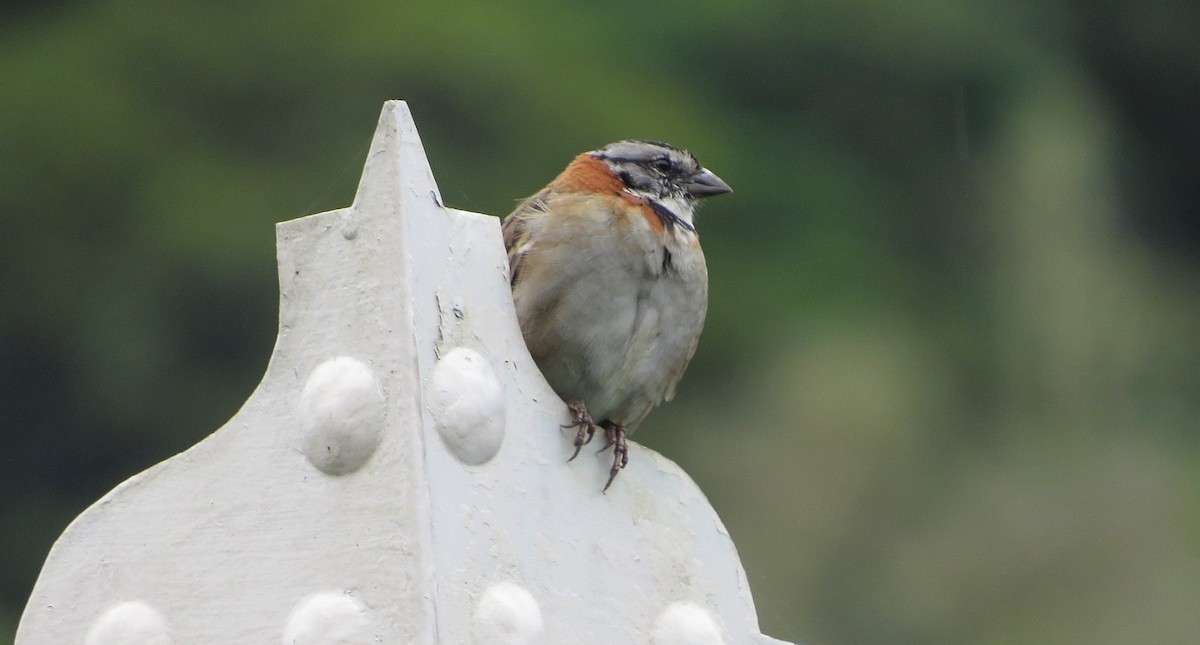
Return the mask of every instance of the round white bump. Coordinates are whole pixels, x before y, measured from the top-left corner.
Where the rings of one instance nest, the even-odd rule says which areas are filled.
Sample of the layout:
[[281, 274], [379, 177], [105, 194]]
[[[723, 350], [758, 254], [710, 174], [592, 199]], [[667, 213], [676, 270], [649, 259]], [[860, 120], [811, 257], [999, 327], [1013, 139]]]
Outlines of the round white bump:
[[484, 591], [476, 608], [473, 624], [473, 637], [477, 645], [525, 645], [536, 642], [542, 633], [544, 624], [539, 605], [530, 593], [518, 585], [508, 582], [500, 582], [491, 586]]
[[96, 620], [85, 637], [85, 645], [171, 645], [172, 641], [166, 623], [159, 613], [144, 602], [136, 601], [128, 601], [116, 605], [110, 608]]
[[333, 475], [342, 475], [358, 469], [372, 454], [380, 442], [385, 411], [385, 400], [380, 387], [370, 368], [357, 359], [342, 356], [325, 361], [314, 369], [307, 379], [299, 401], [298, 414], [302, 425], [304, 453], [312, 464], [321, 471]]
[[356, 599], [343, 592], [331, 591], [314, 594], [306, 598], [296, 605], [289, 617], [283, 635], [282, 645], [367, 645], [375, 642], [371, 624], [366, 608]]
[[653, 627], [651, 643], [655, 645], [723, 645], [724, 641], [720, 627], [708, 611], [694, 604], [686, 602], [675, 602], [670, 605], [658, 616]]
[[505, 410], [502, 387], [489, 361], [477, 352], [466, 348], [455, 348], [442, 357], [433, 368], [430, 381], [429, 404], [438, 432], [450, 452], [459, 460], [470, 465], [481, 464], [491, 459], [499, 450], [505, 434]]

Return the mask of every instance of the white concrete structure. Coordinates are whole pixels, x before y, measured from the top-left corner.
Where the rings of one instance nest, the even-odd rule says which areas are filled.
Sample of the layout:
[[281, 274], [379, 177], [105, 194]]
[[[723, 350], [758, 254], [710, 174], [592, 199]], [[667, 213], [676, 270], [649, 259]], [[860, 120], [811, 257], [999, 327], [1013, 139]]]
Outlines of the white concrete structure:
[[674, 463], [631, 442], [631, 462], [606, 495], [601, 493], [612, 457], [587, 451], [568, 465], [574, 431], [560, 430], [569, 413], [540, 375], [522, 342], [509, 292], [506, 259], [497, 218], [444, 208], [406, 104], [386, 103], [353, 206], [283, 223], [277, 227], [281, 303], [279, 335], [267, 372], [251, 398], [226, 425], [194, 447], [124, 482], [76, 519], [54, 545], [17, 630], [17, 645], [84, 643], [88, 645], [463, 643], [620, 644], [779, 643], [760, 634], [750, 592], [731, 540], [702, 493]]

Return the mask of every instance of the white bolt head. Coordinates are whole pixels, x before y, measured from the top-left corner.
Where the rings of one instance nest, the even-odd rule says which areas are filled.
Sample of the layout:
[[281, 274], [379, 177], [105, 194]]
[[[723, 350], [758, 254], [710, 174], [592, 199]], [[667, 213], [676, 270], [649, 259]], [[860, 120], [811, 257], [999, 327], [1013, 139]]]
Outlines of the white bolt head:
[[653, 627], [651, 643], [655, 645], [723, 645], [722, 631], [709, 611], [694, 604], [686, 602], [675, 602], [670, 605], [658, 616]]
[[366, 608], [356, 599], [341, 591], [329, 591], [315, 594], [306, 598], [296, 605], [290, 615], [283, 633], [282, 645], [368, 645], [375, 642]]
[[505, 407], [502, 387], [489, 361], [476, 351], [460, 347], [450, 351], [437, 362], [430, 378], [428, 403], [440, 436], [448, 449], [458, 460], [471, 465], [482, 464], [496, 455], [503, 441], [505, 430]]
[[116, 605], [110, 608], [95, 621], [85, 637], [85, 645], [171, 645], [172, 643], [166, 623], [159, 613], [142, 601], [128, 601]]
[[539, 605], [530, 593], [523, 588], [510, 582], [501, 582], [488, 587], [482, 595], [476, 608], [473, 624], [473, 634], [476, 645], [528, 645], [536, 642], [543, 630], [543, 621]]
[[303, 451], [311, 463], [321, 471], [331, 475], [341, 475], [358, 470], [374, 451], [381, 440], [385, 410], [385, 398], [372, 370], [361, 361], [347, 356], [342, 356], [322, 362], [310, 374], [303, 389], [298, 406], [298, 415], [303, 431]]

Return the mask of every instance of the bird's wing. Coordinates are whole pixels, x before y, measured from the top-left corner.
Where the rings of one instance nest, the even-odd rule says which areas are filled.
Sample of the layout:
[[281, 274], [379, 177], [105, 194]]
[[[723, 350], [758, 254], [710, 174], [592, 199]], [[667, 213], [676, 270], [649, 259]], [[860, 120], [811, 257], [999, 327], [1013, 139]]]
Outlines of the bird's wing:
[[547, 192], [543, 191], [530, 197], [523, 202], [510, 214], [505, 218], [502, 224], [502, 234], [508, 257], [510, 272], [510, 285], [516, 285], [520, 277], [522, 265], [532, 244], [529, 234], [528, 220], [547, 214], [546, 200]]

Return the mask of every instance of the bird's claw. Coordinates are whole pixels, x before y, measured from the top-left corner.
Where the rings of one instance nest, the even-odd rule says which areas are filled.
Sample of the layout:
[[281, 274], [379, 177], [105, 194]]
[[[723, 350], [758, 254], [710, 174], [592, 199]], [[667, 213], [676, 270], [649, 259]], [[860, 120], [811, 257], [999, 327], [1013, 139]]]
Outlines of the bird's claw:
[[568, 403], [568, 407], [572, 415], [572, 423], [560, 426], [564, 429], [578, 428], [573, 444], [574, 452], [567, 461], [572, 461], [578, 456], [583, 446], [592, 440], [598, 425], [605, 430], [606, 443], [598, 452], [602, 452], [612, 446], [614, 454], [613, 462], [609, 472], [609, 477], [601, 492], [606, 492], [613, 482], [618, 474], [628, 463], [628, 448], [626, 438], [626, 427], [607, 420], [597, 424], [590, 415], [583, 401], [573, 401]]
[[581, 401], [573, 401], [567, 404], [573, 416], [573, 423], [561, 426], [563, 429], [578, 428], [573, 444], [575, 449], [572, 455], [567, 461], [569, 462], [575, 459], [583, 446], [591, 441], [596, 429], [596, 425], [587, 410], [585, 404]]
[[613, 482], [618, 473], [628, 464], [628, 448], [626, 438], [626, 427], [606, 421], [603, 425], [607, 442], [602, 451], [610, 446], [613, 446], [614, 457], [609, 477], [602, 491], [606, 492]]

